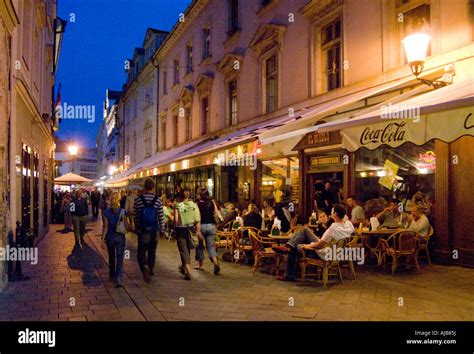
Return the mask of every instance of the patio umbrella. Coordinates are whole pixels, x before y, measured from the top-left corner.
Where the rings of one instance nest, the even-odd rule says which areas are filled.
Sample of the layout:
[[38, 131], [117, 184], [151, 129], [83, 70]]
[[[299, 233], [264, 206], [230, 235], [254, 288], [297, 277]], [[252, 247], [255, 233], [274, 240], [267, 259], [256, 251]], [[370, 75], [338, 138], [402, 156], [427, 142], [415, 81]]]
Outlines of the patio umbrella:
[[64, 184], [79, 183], [92, 182], [92, 180], [86, 178], [76, 174], [72, 173], [68, 173], [64, 175], [56, 178], [55, 177], [54, 183], [57, 184]]

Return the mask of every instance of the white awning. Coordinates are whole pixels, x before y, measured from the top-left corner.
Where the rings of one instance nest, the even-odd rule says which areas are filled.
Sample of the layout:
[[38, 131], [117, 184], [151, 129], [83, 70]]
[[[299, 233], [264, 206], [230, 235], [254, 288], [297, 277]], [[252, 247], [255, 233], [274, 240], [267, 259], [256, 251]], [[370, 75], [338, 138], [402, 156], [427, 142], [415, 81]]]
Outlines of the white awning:
[[464, 135], [474, 136], [474, 80], [470, 79], [450, 85], [406, 100], [392, 105], [390, 101], [367, 113], [349, 118], [323, 124], [317, 126], [317, 132], [325, 132], [341, 130], [343, 147], [353, 152], [362, 146], [372, 150], [383, 144], [395, 147], [407, 142], [412, 142], [421, 145], [432, 139], [439, 139], [447, 142], [451, 142]]
[[392, 90], [413, 80], [413, 76], [397, 80], [359, 91], [340, 97], [314, 105], [308, 108], [293, 122], [289, 122], [283, 127], [261, 134], [259, 139], [263, 145], [290, 138], [297, 136], [301, 137], [307, 133], [317, 130], [317, 126], [313, 126], [317, 120], [334, 113], [350, 105], [374, 95], [380, 94], [386, 91]]

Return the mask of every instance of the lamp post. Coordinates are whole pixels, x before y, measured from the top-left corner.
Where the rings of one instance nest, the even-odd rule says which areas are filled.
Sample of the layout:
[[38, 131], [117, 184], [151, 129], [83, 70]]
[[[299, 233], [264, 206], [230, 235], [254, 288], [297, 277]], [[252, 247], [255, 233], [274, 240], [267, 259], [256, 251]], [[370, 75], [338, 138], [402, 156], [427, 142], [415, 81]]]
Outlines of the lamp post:
[[78, 151], [78, 146], [74, 145], [70, 145], [68, 148], [70, 154], [72, 158], [72, 171], [74, 174], [74, 170], [75, 156], [77, 155]]

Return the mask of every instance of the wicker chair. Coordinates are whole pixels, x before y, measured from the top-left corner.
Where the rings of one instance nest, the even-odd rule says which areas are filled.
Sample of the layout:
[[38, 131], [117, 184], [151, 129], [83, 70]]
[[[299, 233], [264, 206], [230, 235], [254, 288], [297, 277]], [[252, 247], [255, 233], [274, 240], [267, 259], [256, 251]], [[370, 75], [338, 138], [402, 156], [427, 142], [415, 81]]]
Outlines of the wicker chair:
[[261, 236], [259, 232], [252, 230], [254, 228], [249, 228], [248, 232], [252, 247], [254, 258], [253, 274], [255, 275], [257, 268], [261, 265], [261, 261], [266, 258], [271, 258], [275, 260], [274, 271], [275, 269], [275, 274], [278, 274], [279, 265], [281, 257], [282, 256], [271, 249], [274, 244], [270, 237], [265, 237]]
[[233, 259], [235, 263], [240, 261], [245, 258], [246, 252], [254, 251], [252, 245], [246, 245], [241, 242], [245, 239], [245, 235], [251, 232], [257, 233], [258, 236], [260, 236], [260, 230], [253, 227], [242, 227], [237, 230], [233, 231], [234, 233], [232, 249]]
[[[356, 234], [355, 234], [350, 237], [350, 238], [348, 242], [346, 243], [345, 247], [348, 248], [364, 248], [364, 245], [363, 240], [360, 235]], [[343, 263], [347, 263], [349, 265], [349, 269], [353, 279], [355, 280], [356, 279], [356, 275], [354, 263], [354, 260], [344, 260]]]
[[[308, 276], [313, 276], [322, 277], [321, 281], [322, 281], [324, 288], [327, 288], [327, 284], [329, 280], [329, 277], [335, 275], [339, 277], [341, 283], [343, 283], [343, 279], [340, 267], [338, 260], [324, 260], [320, 258], [316, 254], [314, 250], [309, 250], [303, 249], [303, 255], [300, 260], [301, 278], [301, 282]], [[312, 274], [306, 273], [306, 268], [308, 265], [317, 267], [317, 273]], [[344, 248], [347, 242], [347, 239], [340, 239], [336, 244], [336, 248]], [[316, 258], [309, 257], [310, 253]], [[328, 244], [328, 247], [332, 247], [333, 244]]]
[[220, 248], [225, 248], [226, 252], [232, 248], [232, 244], [235, 231], [222, 231], [218, 230], [216, 233], [215, 242], [215, 246], [216, 250]]
[[[421, 234], [419, 238], [418, 251], [417, 257], [418, 259], [422, 258], [426, 258], [428, 259], [428, 263], [431, 264], [431, 261], [429, 251], [429, 242], [434, 232], [433, 228], [430, 226], [428, 232], [426, 236], [421, 236]], [[419, 251], [425, 251], [426, 255], [427, 256], [420, 257], [419, 255]]]
[[393, 234], [387, 239], [381, 239], [380, 243], [381, 242], [383, 250], [383, 255], [382, 255], [384, 266], [385, 268], [386, 261], [385, 263], [386, 257], [392, 257], [392, 275], [394, 274], [398, 264], [398, 259], [402, 257], [406, 257], [408, 261], [413, 261], [414, 265], [419, 273], [420, 269], [417, 257], [418, 249], [419, 237], [418, 233], [411, 231], [398, 231]]

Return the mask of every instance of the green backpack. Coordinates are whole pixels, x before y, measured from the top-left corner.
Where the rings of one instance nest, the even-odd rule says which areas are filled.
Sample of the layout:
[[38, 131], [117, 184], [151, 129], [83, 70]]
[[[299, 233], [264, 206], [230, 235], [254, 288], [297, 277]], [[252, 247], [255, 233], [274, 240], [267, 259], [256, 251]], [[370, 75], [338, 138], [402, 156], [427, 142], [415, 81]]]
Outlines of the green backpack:
[[200, 221], [200, 216], [198, 206], [192, 201], [188, 201], [184, 202], [179, 202], [176, 207], [177, 207], [179, 215], [179, 219], [180, 219], [182, 225], [189, 225], [194, 224]]

